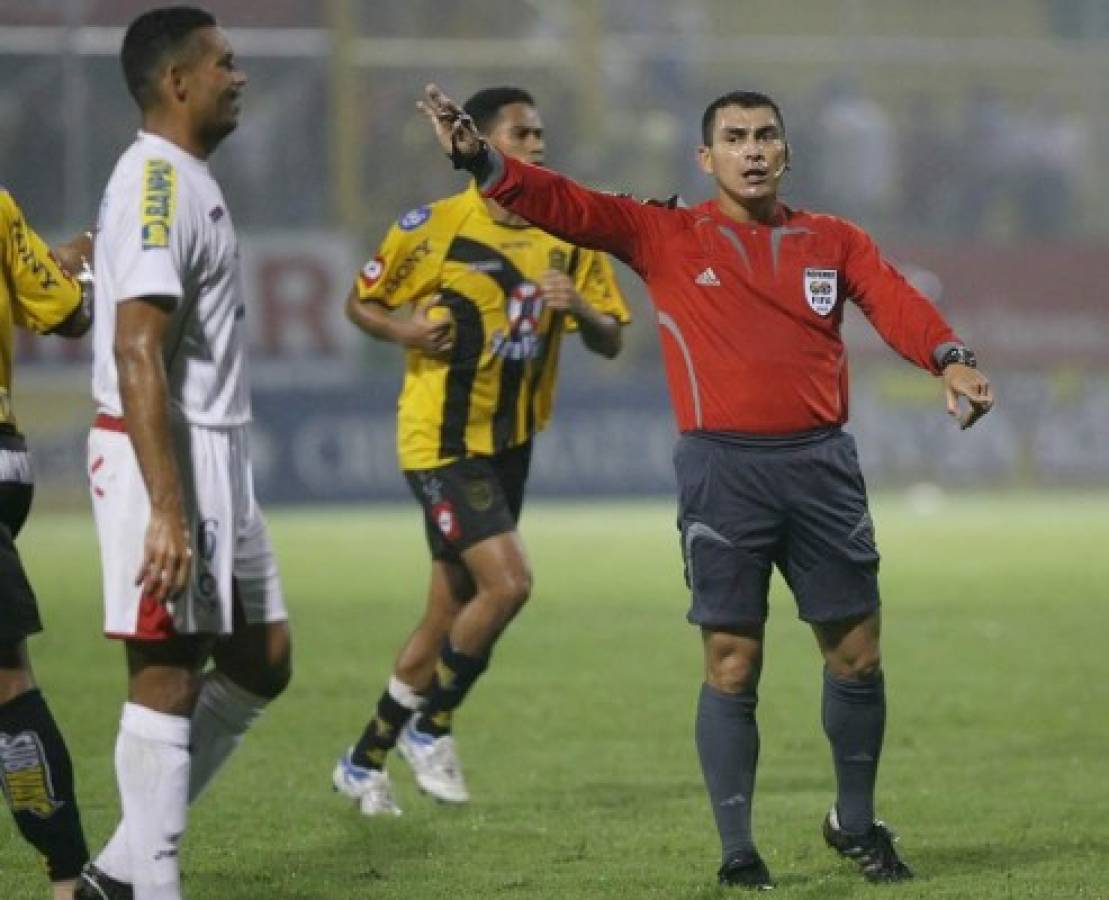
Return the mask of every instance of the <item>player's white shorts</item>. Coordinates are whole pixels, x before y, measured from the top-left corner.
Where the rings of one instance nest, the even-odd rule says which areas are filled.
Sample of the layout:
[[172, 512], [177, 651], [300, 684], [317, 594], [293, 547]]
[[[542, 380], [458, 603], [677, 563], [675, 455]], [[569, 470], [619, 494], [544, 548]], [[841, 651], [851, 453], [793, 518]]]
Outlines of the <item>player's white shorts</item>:
[[134, 451], [121, 419], [101, 414], [97, 416], [88, 443], [88, 468], [92, 502], [100, 546], [105, 611], [104, 630], [109, 637], [160, 641], [177, 634], [207, 633], [225, 636], [233, 631], [232, 579], [248, 623], [269, 623], [288, 619], [276, 562], [263, 517], [255, 499], [245, 426], [213, 429], [174, 422], [172, 430], [192, 533], [193, 570], [188, 589], [164, 605], [142, 595], [141, 585], [134, 584], [142, 562], [145, 534], [149, 518], [149, 500]]

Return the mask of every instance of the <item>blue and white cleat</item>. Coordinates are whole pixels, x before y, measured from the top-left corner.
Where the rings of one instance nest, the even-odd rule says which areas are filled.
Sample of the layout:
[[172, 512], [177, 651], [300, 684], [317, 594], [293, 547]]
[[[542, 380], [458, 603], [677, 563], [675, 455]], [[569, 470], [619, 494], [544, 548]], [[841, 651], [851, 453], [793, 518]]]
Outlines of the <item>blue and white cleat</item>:
[[453, 737], [448, 734], [437, 738], [426, 734], [414, 728], [411, 722], [402, 729], [395, 748], [412, 769], [420, 789], [441, 802], [455, 804], [466, 803], [471, 799], [462, 774], [461, 766]]
[[332, 777], [333, 789], [358, 803], [362, 814], [369, 817], [390, 816], [398, 816], [402, 813], [393, 796], [390, 779], [386, 771], [358, 766], [351, 761], [351, 748], [336, 763]]

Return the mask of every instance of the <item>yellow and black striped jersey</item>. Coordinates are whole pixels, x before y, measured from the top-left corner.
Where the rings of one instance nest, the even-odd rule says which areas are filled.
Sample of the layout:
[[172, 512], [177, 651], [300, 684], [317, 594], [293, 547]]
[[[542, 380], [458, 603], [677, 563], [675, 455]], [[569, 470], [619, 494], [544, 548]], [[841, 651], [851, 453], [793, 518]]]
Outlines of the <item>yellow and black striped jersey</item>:
[[579, 294], [597, 310], [625, 324], [631, 318], [606, 255], [579, 248], [532, 227], [512, 227], [496, 223], [474, 185], [466, 191], [403, 214], [391, 228], [375, 256], [362, 269], [355, 284], [359, 298], [395, 309], [408, 304], [437, 302], [451, 312], [455, 341], [449, 359], [439, 359], [413, 349], [407, 350], [405, 378], [398, 405], [398, 453], [402, 470], [433, 468], [465, 456], [490, 455], [521, 444], [545, 427], [551, 416], [562, 333], [575, 327], [569, 317], [545, 308], [539, 284], [545, 272], [553, 268], [569, 273]]
[[61, 325], [81, 303], [81, 291], [79, 283], [66, 273], [52, 255], [46, 243], [28, 226], [16, 201], [6, 190], [0, 187], [0, 424], [15, 425], [11, 401], [14, 327], [19, 326], [41, 334]]

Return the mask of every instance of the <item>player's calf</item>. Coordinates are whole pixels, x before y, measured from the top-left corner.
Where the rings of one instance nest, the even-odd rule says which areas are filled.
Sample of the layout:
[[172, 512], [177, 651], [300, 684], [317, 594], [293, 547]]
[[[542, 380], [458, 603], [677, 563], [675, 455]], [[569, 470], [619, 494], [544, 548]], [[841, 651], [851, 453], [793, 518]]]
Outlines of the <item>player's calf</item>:
[[43, 857], [50, 881], [63, 882], [76, 878], [89, 857], [75, 795], [72, 763], [62, 735], [40, 691], [33, 688], [0, 705], [0, 778], [3, 782], [3, 792], [21, 834]]

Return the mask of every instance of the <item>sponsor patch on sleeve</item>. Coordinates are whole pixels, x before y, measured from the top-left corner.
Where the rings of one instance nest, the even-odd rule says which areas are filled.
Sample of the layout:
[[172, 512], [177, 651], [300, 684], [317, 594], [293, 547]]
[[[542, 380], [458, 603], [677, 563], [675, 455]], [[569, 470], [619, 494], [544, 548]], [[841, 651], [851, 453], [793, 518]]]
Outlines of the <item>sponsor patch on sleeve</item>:
[[397, 221], [398, 227], [404, 231], [412, 231], [418, 228], [428, 221], [431, 215], [431, 207], [426, 205], [408, 211], [399, 217]]
[[359, 280], [362, 288], [368, 290], [378, 283], [385, 269], [385, 264], [383, 258], [379, 255], [368, 261], [361, 269], [359, 275]]
[[174, 217], [176, 201], [176, 174], [172, 164], [165, 160], [153, 158], [146, 160], [144, 168], [141, 209], [142, 249], [165, 248], [169, 246], [170, 227]]

